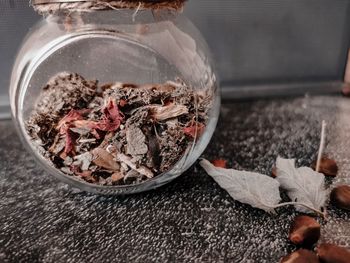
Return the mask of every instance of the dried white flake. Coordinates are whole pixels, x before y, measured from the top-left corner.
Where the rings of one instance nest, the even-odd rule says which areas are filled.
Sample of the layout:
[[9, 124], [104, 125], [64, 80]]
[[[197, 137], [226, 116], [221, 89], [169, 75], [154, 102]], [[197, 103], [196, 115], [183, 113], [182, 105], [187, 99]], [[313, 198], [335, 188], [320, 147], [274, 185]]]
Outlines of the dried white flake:
[[73, 165], [81, 166], [80, 167], [83, 172], [84, 171], [88, 170], [89, 167], [92, 161], [93, 157], [93, 156], [90, 152], [86, 152], [80, 155], [75, 156], [74, 159]]

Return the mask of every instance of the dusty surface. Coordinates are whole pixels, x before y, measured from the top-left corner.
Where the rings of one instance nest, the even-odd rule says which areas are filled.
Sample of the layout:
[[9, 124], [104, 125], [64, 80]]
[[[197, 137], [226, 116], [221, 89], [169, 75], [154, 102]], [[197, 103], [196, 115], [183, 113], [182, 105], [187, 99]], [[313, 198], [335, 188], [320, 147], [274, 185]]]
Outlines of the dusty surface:
[[[293, 207], [277, 209], [279, 216], [273, 216], [234, 201], [222, 190], [197, 165], [170, 184], [155, 191], [126, 197], [111, 197], [95, 196], [71, 189], [43, 172], [22, 147], [10, 122], [0, 122], [0, 262], [199, 262], [277, 262], [280, 257], [292, 251], [295, 247], [287, 242], [287, 232], [291, 220], [295, 214]], [[350, 99], [340, 97], [320, 96], [284, 100], [256, 101], [227, 104], [223, 106], [218, 128], [205, 154], [208, 159], [226, 158], [230, 166], [240, 169], [248, 169], [269, 174], [272, 165], [277, 155], [297, 158], [298, 165], [310, 165], [316, 154], [322, 118], [329, 122], [326, 153], [338, 161], [339, 175], [335, 180], [327, 182], [331, 186], [342, 183], [350, 183]], [[349, 213], [329, 208], [329, 223], [322, 225], [322, 239], [350, 247], [350, 228]]]

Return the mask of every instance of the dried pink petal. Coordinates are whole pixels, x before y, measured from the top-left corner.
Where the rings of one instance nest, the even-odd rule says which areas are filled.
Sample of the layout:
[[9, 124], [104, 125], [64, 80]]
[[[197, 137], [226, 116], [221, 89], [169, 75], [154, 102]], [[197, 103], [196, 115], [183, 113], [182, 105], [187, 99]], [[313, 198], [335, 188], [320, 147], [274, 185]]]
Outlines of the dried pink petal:
[[114, 131], [118, 129], [120, 125], [122, 120], [124, 119], [124, 115], [120, 112], [114, 100], [110, 99], [107, 104], [107, 105], [102, 111], [104, 115], [102, 120], [97, 123], [97, 127], [99, 130], [106, 131]]
[[[75, 127], [84, 128], [94, 130], [99, 129], [97, 130], [106, 131], [116, 131], [119, 127], [121, 123], [124, 118], [124, 116], [119, 110], [117, 106], [113, 100], [109, 100], [108, 104], [107, 105], [102, 111], [104, 115], [103, 114], [102, 120], [97, 121], [83, 120], [77, 120], [73, 123]], [[92, 132], [96, 138], [99, 138], [99, 134], [94, 131]]]
[[66, 135], [65, 150], [63, 151], [67, 154], [68, 154], [74, 150], [75, 138], [74, 133], [68, 129], [67, 129], [65, 133]]
[[[78, 120], [82, 120], [83, 118], [80, 112], [76, 110], [72, 109], [69, 113], [60, 120], [56, 128], [57, 130], [61, 130], [63, 129], [65, 131], [67, 128], [67, 124], [68, 124], [74, 121]], [[62, 133], [63, 131], [61, 131], [61, 135]]]
[[184, 128], [183, 130], [185, 134], [194, 138], [198, 137], [204, 132], [204, 128], [205, 128], [204, 124], [196, 122], [196, 123], [193, 124], [189, 126]]

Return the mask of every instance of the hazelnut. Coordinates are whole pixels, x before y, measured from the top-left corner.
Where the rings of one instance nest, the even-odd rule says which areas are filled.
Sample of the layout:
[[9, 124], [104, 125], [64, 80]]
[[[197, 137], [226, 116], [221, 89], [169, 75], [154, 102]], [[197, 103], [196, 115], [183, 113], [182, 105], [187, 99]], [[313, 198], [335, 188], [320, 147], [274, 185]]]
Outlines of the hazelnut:
[[300, 249], [284, 257], [280, 260], [280, 263], [318, 263], [319, 261], [316, 254], [308, 250], [304, 249]]
[[309, 216], [301, 215], [303, 216], [299, 216], [295, 217], [294, 221], [292, 222], [289, 234], [289, 239], [292, 243], [306, 247], [310, 247], [317, 242], [320, 236], [320, 224], [313, 218]]
[[277, 167], [275, 166], [274, 165], [271, 171], [271, 176], [274, 178], [278, 177], [277, 176]]
[[[338, 171], [338, 167], [335, 161], [334, 160], [327, 157], [322, 157], [320, 163], [319, 172], [325, 174], [323, 175], [334, 177], [336, 176]], [[315, 171], [316, 169], [316, 164], [317, 162], [318, 161], [314, 162], [312, 166]]]
[[324, 244], [319, 245], [316, 250], [316, 251], [321, 262], [326, 263], [346, 263], [350, 262], [350, 251], [344, 248], [331, 244], [324, 243]]
[[346, 185], [342, 185], [335, 187], [331, 192], [330, 196], [330, 200], [332, 204], [339, 208], [350, 210], [350, 186]]
[[350, 86], [349, 84], [345, 84], [342, 88], [342, 92], [343, 96], [348, 97], [350, 97]]

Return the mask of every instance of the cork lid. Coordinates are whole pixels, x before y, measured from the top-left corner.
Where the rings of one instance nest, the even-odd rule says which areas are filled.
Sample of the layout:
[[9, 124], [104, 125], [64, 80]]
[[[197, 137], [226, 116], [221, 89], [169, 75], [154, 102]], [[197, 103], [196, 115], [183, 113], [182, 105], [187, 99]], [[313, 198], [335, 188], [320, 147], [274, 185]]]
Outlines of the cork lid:
[[133, 9], [137, 9], [139, 10], [146, 9], [156, 9], [154, 10], [165, 9], [179, 11], [182, 9], [184, 4], [186, 0], [32, 0], [31, 4], [36, 11], [41, 14], [50, 14], [55, 13], [59, 11], [69, 11], [67, 12], [75, 11], [88, 12], [102, 10]]

